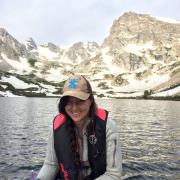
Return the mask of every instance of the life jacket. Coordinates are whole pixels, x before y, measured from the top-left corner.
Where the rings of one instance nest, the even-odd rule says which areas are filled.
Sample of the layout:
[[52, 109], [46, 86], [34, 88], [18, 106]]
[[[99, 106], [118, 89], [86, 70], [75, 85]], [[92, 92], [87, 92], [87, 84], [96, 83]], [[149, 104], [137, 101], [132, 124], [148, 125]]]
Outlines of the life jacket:
[[[88, 149], [88, 158], [90, 165], [91, 170], [91, 174], [87, 177], [90, 179], [94, 179], [105, 173], [106, 169], [106, 125], [108, 114], [106, 110], [98, 108], [96, 111], [94, 119], [89, 123], [87, 127]], [[56, 116], [53, 123], [54, 135], [54, 144], [55, 150], [59, 165], [59, 174], [61, 175], [61, 179], [66, 180], [77, 180], [78, 178], [78, 170], [75, 164], [75, 162], [73, 154], [71, 148], [71, 146], [69, 134], [67, 130], [68, 124], [68, 120], [64, 114], [60, 113], [60, 114]]]

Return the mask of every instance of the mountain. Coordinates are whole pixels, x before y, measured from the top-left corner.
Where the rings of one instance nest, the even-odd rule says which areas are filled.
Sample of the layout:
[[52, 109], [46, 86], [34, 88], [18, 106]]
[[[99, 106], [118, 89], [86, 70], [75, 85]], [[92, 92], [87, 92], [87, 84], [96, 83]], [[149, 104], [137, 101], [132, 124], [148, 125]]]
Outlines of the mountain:
[[61, 94], [64, 81], [69, 75], [73, 73], [85, 75], [91, 82], [96, 95], [100, 97], [143, 97], [176, 96], [180, 96], [180, 21], [168, 21], [161, 18], [154, 17], [147, 15], [130, 12], [124, 14], [114, 21], [109, 34], [100, 46], [95, 42], [78, 42], [66, 47], [56, 45], [52, 43], [37, 45], [31, 37], [24, 43], [20, 43], [4, 29], [0, 27], [0, 95], [5, 96], [21, 95], [28, 96], [53, 96]]
[[0, 65], [0, 69], [3, 70], [7, 71], [11, 69], [13, 69], [13, 65], [8, 63], [4, 58], [3, 56], [5, 55], [7, 59], [14, 59], [14, 61], [19, 61], [19, 57], [23, 57], [27, 55], [27, 51], [24, 45], [20, 43], [13, 37], [3, 28], [0, 28], [0, 60], [1, 58]]

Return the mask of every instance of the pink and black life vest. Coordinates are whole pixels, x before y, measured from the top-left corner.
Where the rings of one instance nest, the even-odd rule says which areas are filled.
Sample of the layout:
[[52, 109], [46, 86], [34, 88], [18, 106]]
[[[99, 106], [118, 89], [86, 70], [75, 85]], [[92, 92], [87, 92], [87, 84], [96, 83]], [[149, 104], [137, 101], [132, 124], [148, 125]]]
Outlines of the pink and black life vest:
[[[106, 125], [108, 113], [106, 110], [98, 108], [96, 112], [95, 118], [89, 123], [87, 127], [88, 149], [88, 159], [90, 164], [91, 170], [91, 174], [87, 177], [90, 179], [94, 179], [105, 173], [106, 169]], [[68, 180], [77, 180], [78, 174], [78, 167], [76, 167], [74, 157], [72, 153], [70, 139], [67, 129], [68, 125], [68, 120], [65, 115], [60, 113], [60, 114], [56, 116], [53, 123], [54, 135], [54, 144], [55, 150], [59, 165], [59, 173], [61, 177], [61, 179]], [[95, 139], [93, 138], [95, 135]]]

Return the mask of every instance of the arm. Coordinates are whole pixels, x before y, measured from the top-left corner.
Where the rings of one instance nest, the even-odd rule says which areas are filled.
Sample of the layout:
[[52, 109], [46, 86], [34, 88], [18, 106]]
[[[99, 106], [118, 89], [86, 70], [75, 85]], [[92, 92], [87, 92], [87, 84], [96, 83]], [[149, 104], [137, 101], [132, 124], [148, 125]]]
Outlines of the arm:
[[95, 179], [98, 180], [119, 180], [121, 179], [122, 161], [121, 154], [121, 150], [119, 141], [119, 135], [117, 126], [114, 121], [110, 121], [109, 118], [107, 122], [106, 133], [106, 151], [107, 161], [106, 172], [102, 175], [99, 177]]
[[50, 130], [49, 139], [48, 138], [47, 152], [45, 160], [43, 165], [37, 177], [38, 178], [42, 180], [54, 180], [58, 172], [58, 163], [54, 148], [54, 141], [53, 130]]

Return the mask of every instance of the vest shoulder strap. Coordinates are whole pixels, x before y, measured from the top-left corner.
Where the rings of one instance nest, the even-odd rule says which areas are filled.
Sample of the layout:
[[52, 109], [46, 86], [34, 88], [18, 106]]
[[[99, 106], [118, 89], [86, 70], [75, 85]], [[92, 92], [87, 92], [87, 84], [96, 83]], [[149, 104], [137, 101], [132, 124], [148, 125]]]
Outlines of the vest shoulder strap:
[[107, 117], [107, 113], [106, 110], [105, 110], [101, 108], [97, 108], [96, 110], [96, 114], [101, 120], [105, 121]]
[[[57, 115], [54, 119], [53, 125], [53, 129], [55, 130], [61, 126], [66, 120], [66, 118], [64, 114], [61, 113]], [[96, 110], [96, 114], [101, 120], [105, 121], [107, 117], [107, 114], [106, 110], [105, 110], [101, 108], [97, 108]]]
[[66, 118], [64, 114], [61, 113], [57, 115], [54, 120], [53, 125], [53, 129], [55, 130], [61, 126], [63, 123], [64, 125], [64, 123], [66, 120]]

